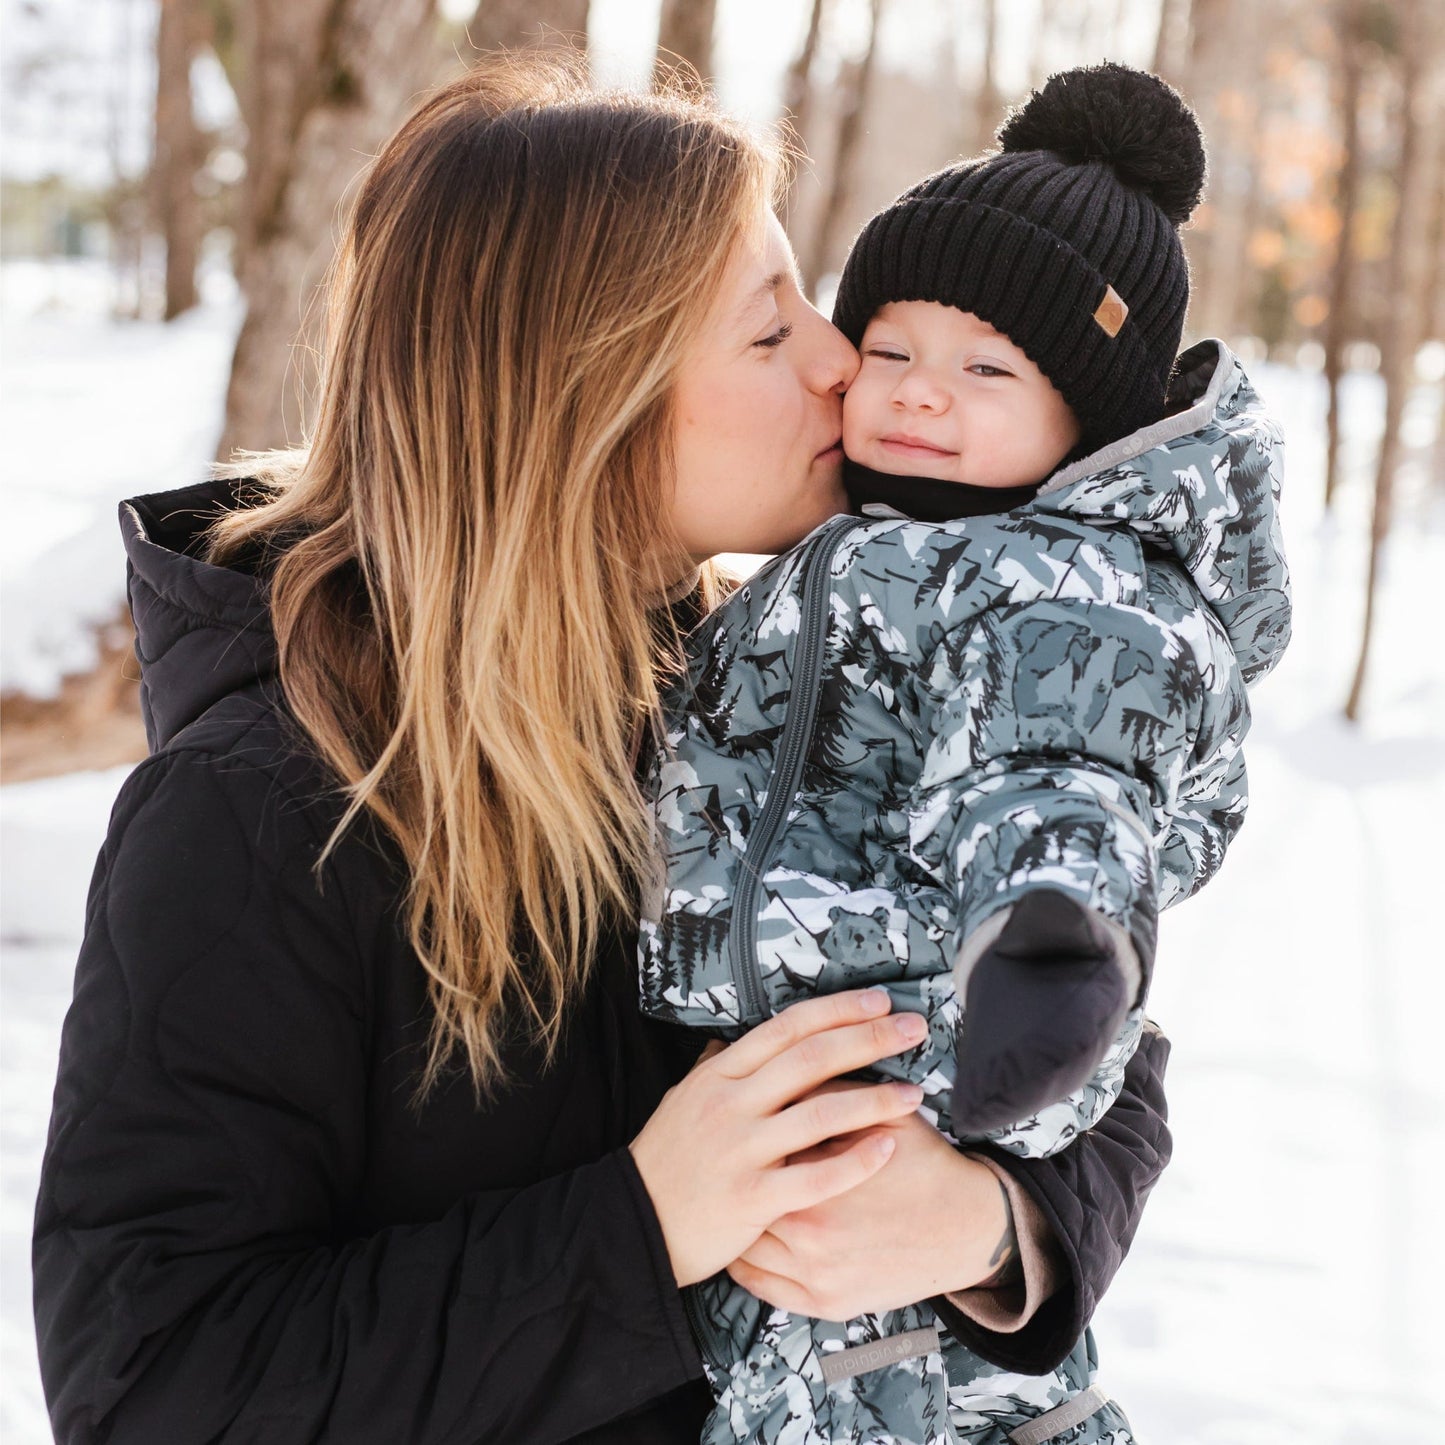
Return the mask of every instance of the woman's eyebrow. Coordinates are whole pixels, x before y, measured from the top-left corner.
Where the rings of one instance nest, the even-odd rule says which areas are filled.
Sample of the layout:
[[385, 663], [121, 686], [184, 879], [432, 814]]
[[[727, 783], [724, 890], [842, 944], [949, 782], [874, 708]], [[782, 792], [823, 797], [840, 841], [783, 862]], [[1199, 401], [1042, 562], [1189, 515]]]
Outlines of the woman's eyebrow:
[[787, 272], [779, 271], [768, 276], [749, 296], [737, 313], [740, 320], [748, 317], [761, 301], [775, 293], [787, 277]]

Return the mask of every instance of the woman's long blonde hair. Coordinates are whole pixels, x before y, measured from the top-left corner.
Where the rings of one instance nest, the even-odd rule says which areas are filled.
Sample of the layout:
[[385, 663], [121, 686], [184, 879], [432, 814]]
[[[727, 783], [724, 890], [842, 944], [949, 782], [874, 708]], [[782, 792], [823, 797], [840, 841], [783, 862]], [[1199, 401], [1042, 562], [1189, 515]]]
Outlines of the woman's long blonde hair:
[[428, 97], [379, 155], [361, 185], [328, 287], [328, 329], [316, 426], [305, 449], [250, 458], [242, 470], [260, 483], [262, 501], [215, 524], [212, 561], [265, 551], [287, 703], [343, 787], [348, 806], [327, 850], [365, 812], [396, 840], [409, 871], [408, 933], [428, 973], [435, 1011], [423, 1093], [460, 1045], [479, 1090], [501, 1079], [501, 1020], [521, 1019], [551, 1055], [605, 928], [634, 917], [640, 881], [656, 866], [652, 829], [632, 775], [637, 733], [657, 711], [660, 669], [676, 641], [657, 627], [659, 602], [678, 576], [668, 521], [673, 470], [671, 390], [681, 361], [708, 315], [733, 251], [775, 194], [779, 154], [693, 95], [596, 94], [571, 61], [487, 63]]

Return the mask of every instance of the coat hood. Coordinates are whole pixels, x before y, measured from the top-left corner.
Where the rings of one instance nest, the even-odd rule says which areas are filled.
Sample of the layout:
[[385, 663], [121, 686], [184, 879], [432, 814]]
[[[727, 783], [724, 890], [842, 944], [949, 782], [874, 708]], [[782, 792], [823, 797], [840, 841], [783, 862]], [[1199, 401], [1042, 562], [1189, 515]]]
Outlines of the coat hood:
[[120, 523], [127, 556], [127, 591], [136, 630], [136, 651], [141, 671], [141, 704], [150, 748], [157, 751], [226, 695], [274, 680], [277, 669], [277, 648], [262, 580], [242, 570], [216, 566], [201, 560], [205, 530], [220, 514], [240, 504], [241, 483], [216, 481], [127, 500], [119, 506]]
[[1169, 397], [1173, 414], [1073, 463], [1048, 480], [1029, 509], [1130, 525], [1152, 543], [1176, 554], [1227, 631], [1246, 683], [1268, 674], [1283, 653], [1291, 630], [1290, 588], [1279, 519], [1283, 440], [1234, 355], [1218, 340], [1199, 342], [1179, 358]]

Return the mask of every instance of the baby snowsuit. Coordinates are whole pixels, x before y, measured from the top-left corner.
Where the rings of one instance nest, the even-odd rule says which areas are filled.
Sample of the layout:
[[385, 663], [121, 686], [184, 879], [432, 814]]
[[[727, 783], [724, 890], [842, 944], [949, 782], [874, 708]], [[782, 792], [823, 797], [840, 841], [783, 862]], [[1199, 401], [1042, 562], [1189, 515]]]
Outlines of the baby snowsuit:
[[[967, 972], [1025, 894], [1048, 889], [1072, 899], [1133, 945], [1147, 974], [1157, 909], [1189, 895], [1214, 873], [1245, 812], [1246, 686], [1274, 666], [1289, 636], [1288, 582], [1278, 525], [1280, 438], [1236, 361], [1220, 342], [1203, 342], [1179, 359], [1170, 415], [1057, 473], [1029, 503], [1008, 514], [941, 523], [836, 517], [759, 572], [689, 637], [689, 672], [669, 698], [669, 735], [649, 778], [670, 867], [641, 924], [641, 993], [647, 1013], [732, 1038], [799, 997], [868, 985], [888, 987], [895, 1008], [924, 1014], [931, 1031], [924, 1044], [872, 1071], [923, 1085], [925, 1116], [947, 1130], [954, 1048]], [[1088, 1336], [1052, 1377], [1025, 1378], [998, 1370], [950, 1338], [928, 1304], [836, 1323], [803, 1319], [765, 1305], [722, 1275], [686, 1293], [718, 1402], [703, 1438], [707, 1445], [973, 1441], [991, 1444], [1091, 1388], [1094, 1350]], [[1093, 1124], [1114, 1099], [1142, 1020], [1141, 997], [1093, 1080], [1072, 1096], [987, 1137], [1023, 1155], [1047, 1155]], [[1121, 1413], [1105, 1402], [1070, 1441], [1131, 1440]]]

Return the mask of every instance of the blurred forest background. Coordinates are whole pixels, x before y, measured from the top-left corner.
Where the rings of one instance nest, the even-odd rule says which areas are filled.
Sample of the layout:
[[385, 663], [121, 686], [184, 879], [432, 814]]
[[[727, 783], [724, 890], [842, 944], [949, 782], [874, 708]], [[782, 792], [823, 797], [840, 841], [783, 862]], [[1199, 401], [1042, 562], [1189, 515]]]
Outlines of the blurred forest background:
[[[1333, 504], [1344, 443], [1340, 381], [1351, 372], [1380, 376], [1386, 412], [1376, 447], [1370, 554], [1348, 716], [1364, 708], [1380, 547], [1398, 518], [1395, 483], [1403, 465], [1445, 479], [1445, 435], [1439, 427], [1425, 459], [1409, 446], [1410, 396], [1445, 375], [1445, 11], [1439, 0], [791, 0], [641, 0], [85, 0], [4, 0], [3, 258], [88, 261], [114, 318], [175, 324], [211, 295], [229, 294], [239, 324], [212, 455], [301, 438], [316, 339], [309, 304], [331, 256], [336, 212], [358, 171], [421, 91], [496, 46], [589, 45], [599, 79], [636, 84], [680, 60], [717, 85], [724, 103], [762, 120], [788, 120], [807, 149], [785, 215], [808, 285], [821, 305], [860, 221], [923, 173], [988, 146], [1005, 111], [1052, 70], [1111, 57], [1152, 68], [1174, 82], [1196, 108], [1208, 138], [1211, 174], [1206, 199], [1186, 233], [1194, 286], [1188, 336], [1221, 335], [1247, 360], [1267, 358], [1323, 373], [1329, 391], [1324, 495]], [[139, 755], [124, 617], [92, 618], [97, 650], [78, 673], [33, 684], [7, 667], [0, 708], [6, 780]]]

